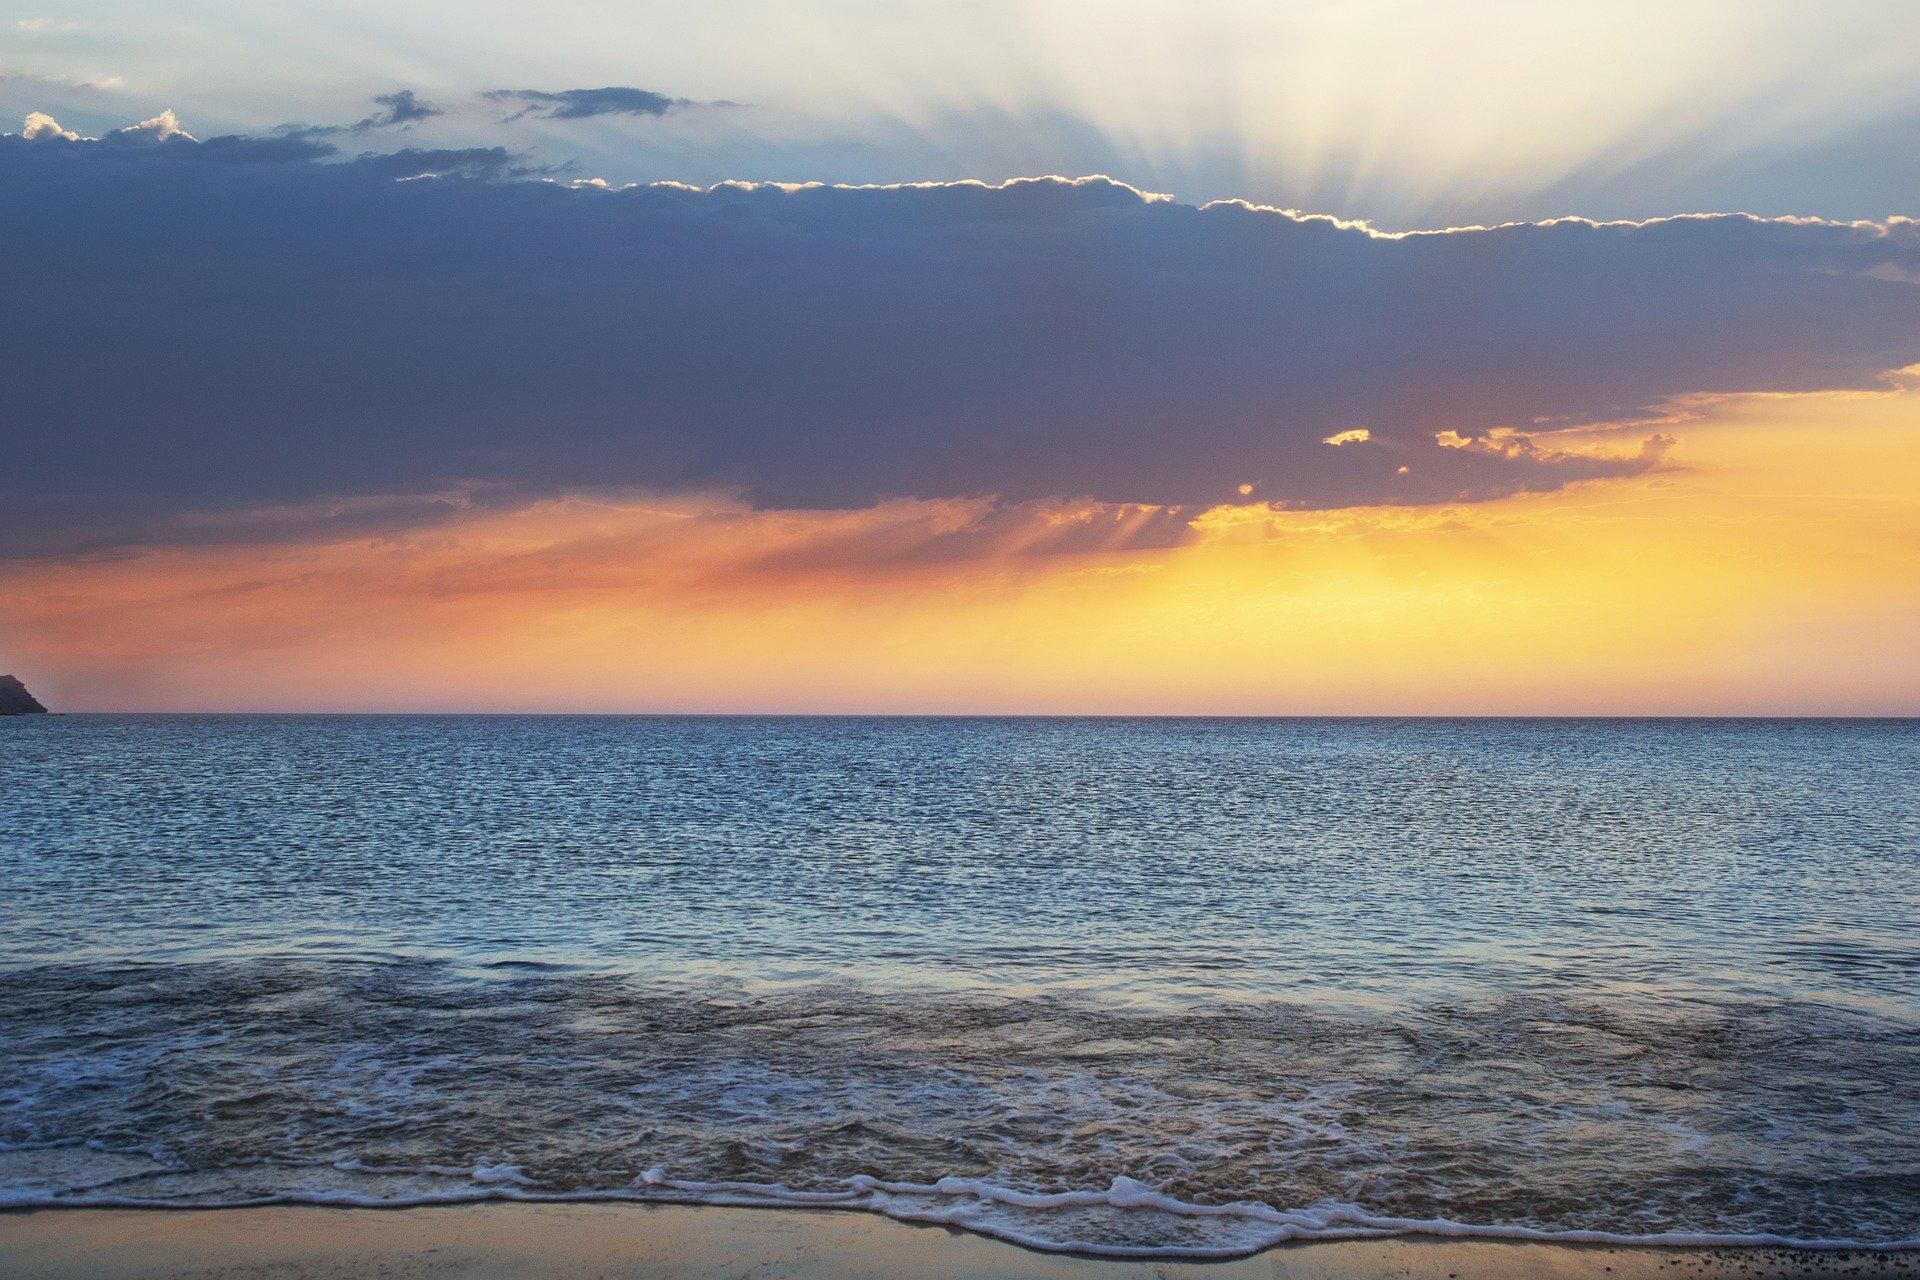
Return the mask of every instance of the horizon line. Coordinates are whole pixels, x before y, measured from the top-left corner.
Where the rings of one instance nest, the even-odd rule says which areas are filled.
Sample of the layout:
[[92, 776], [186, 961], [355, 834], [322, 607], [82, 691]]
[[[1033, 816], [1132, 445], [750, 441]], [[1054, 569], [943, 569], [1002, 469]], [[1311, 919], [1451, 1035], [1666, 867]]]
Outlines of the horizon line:
[[1920, 710], [1877, 712], [1219, 712], [939, 711], [690, 711], [554, 710], [249, 710], [177, 709], [55, 711], [0, 718], [75, 717], [426, 718], [736, 719], [741, 720], [802, 719], [871, 720], [1392, 720], [1769, 721], [1920, 721]]

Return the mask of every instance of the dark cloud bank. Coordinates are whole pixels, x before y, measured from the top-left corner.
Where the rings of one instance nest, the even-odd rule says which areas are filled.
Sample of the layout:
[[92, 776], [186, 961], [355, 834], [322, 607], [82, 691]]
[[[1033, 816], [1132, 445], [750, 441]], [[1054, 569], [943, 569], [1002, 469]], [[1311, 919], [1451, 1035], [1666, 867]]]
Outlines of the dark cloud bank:
[[[573, 189], [550, 182], [496, 181], [512, 158], [492, 149], [321, 162], [295, 138], [77, 142], [47, 132], [0, 139], [0, 415], [8, 477], [0, 550], [18, 555], [151, 533], [182, 513], [471, 482], [521, 494], [614, 485], [731, 488], [766, 506], [853, 506], [901, 496], [1082, 497], [1202, 508], [1237, 496], [1310, 506], [1478, 499], [1646, 469], [1658, 454], [1606, 461], [1533, 447], [1442, 448], [1435, 434], [1619, 419], [1681, 392], [1858, 387], [1920, 355], [1920, 229], [1693, 217], [1631, 226], [1568, 222], [1399, 238], [1230, 204], [1196, 210], [1101, 180], [871, 189]], [[1372, 438], [1335, 447], [1322, 437], [1359, 427]]]

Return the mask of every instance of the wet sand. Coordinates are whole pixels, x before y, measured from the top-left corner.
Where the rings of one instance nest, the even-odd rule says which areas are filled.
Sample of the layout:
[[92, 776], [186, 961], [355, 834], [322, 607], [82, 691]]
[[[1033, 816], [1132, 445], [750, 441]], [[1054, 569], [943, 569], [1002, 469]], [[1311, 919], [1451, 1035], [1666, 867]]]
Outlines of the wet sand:
[[1211, 1263], [1129, 1262], [1035, 1253], [986, 1238], [856, 1213], [674, 1206], [494, 1204], [385, 1210], [288, 1207], [223, 1210], [51, 1210], [0, 1213], [0, 1275], [10, 1280], [335, 1280], [347, 1277], [602, 1280], [645, 1280], [668, 1277], [770, 1280], [877, 1280], [882, 1277], [963, 1277], [969, 1280], [1105, 1280], [1358, 1280], [1381, 1276], [1413, 1280], [1546, 1280], [1553, 1277], [1775, 1280], [1806, 1277], [1920, 1277], [1920, 1253], [1814, 1253], [1776, 1250], [1617, 1248], [1408, 1239], [1280, 1246], [1249, 1258]]

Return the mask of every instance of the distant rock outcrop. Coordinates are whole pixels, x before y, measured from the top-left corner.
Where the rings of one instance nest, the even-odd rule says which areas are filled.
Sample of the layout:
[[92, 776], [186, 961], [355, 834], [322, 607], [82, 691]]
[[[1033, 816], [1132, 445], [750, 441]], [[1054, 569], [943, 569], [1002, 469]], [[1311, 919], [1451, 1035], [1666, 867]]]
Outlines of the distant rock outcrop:
[[47, 708], [34, 698], [18, 678], [12, 675], [0, 675], [0, 715], [29, 714], [47, 714]]

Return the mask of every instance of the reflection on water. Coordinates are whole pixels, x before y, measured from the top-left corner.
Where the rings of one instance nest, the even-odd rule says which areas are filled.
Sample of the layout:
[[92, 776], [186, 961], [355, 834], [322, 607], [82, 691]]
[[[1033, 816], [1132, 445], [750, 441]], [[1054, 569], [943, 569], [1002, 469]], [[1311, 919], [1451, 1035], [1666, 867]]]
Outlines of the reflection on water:
[[0, 730], [0, 770], [18, 820], [0, 844], [0, 1195], [19, 1201], [171, 1202], [579, 1194], [676, 1198], [823, 1198], [1055, 1244], [1208, 1253], [1290, 1237], [1406, 1227], [1899, 1241], [1920, 1235], [1920, 738], [1902, 722], [1072, 721], [66, 717]]

